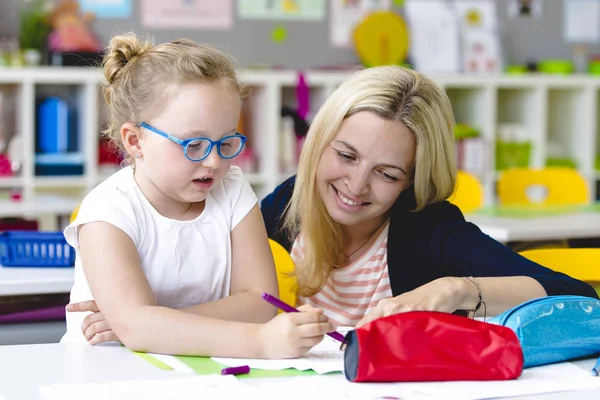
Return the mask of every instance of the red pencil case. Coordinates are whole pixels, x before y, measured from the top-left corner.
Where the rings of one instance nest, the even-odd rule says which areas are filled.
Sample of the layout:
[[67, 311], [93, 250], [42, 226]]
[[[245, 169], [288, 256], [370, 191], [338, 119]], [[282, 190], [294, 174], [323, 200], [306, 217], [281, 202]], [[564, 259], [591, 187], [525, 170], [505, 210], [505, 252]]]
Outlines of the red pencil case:
[[375, 320], [347, 334], [345, 341], [346, 348], [344, 358], [346, 379], [353, 382], [404, 382], [474, 380], [480, 381], [491, 380], [508, 380], [518, 378], [522, 372], [524, 359], [522, 350], [516, 334], [508, 328], [446, 313], [422, 311], [402, 313]]

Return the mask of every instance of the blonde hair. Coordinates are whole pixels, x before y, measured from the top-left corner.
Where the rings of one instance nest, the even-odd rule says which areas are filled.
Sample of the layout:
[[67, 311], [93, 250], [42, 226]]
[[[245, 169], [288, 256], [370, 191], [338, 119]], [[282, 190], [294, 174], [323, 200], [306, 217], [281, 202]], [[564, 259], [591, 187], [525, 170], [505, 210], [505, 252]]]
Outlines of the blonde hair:
[[371, 68], [360, 71], [341, 84], [320, 109], [310, 127], [300, 158], [295, 186], [291, 201], [287, 210], [285, 226], [293, 237], [301, 231], [305, 247], [304, 257], [296, 266], [299, 296], [312, 296], [322, 288], [336, 265], [344, 249], [340, 227], [330, 216], [318, 191], [316, 180], [317, 167], [326, 148], [335, 137], [342, 122], [345, 118], [362, 111], [369, 111], [387, 120], [402, 121], [414, 134], [416, 146], [413, 179], [416, 206], [413, 211], [418, 211], [430, 204], [443, 201], [451, 195], [455, 184], [456, 168], [454, 138], [454, 118], [448, 97], [433, 81], [413, 70], [395, 66], [384, 66]]
[[155, 46], [147, 40], [142, 42], [133, 33], [112, 37], [103, 60], [103, 68], [106, 81], [103, 89], [106, 106], [108, 110], [108, 125], [104, 133], [119, 149], [124, 150], [119, 128], [126, 122], [139, 123], [149, 119], [166, 99], [166, 88], [175, 83], [224, 82], [239, 93], [241, 99], [249, 95], [249, 88], [239, 80], [234, 61], [227, 55], [214, 47], [185, 39], [181, 39]]

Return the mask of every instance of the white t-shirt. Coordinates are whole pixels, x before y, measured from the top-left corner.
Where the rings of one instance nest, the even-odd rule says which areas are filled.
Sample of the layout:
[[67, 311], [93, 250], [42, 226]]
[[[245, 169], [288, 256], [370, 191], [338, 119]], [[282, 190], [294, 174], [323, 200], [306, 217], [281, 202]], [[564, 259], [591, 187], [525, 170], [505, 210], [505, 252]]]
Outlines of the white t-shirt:
[[[188, 221], [173, 220], [160, 215], [148, 201], [134, 180], [133, 168], [127, 167], [117, 172], [90, 192], [82, 202], [76, 218], [64, 231], [66, 241], [76, 249], [75, 277], [70, 299], [72, 303], [93, 299], [81, 264], [77, 230], [80, 225], [96, 221], [107, 222], [119, 228], [129, 236], [137, 248], [142, 268], [159, 305], [174, 308], [180, 308], [221, 299], [229, 295], [231, 267], [231, 232], [257, 202], [256, 196], [238, 166], [232, 166], [222, 181], [209, 191], [203, 212], [196, 219]], [[86, 342], [80, 326], [88, 313], [66, 313], [67, 331], [60, 342]]]

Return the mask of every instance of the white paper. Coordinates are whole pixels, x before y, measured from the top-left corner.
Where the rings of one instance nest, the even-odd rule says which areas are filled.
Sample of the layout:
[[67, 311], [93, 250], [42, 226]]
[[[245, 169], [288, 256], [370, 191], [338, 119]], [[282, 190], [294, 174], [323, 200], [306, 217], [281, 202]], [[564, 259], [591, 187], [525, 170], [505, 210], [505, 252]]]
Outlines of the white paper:
[[370, 12], [378, 10], [388, 10], [391, 6], [391, 0], [330, 0], [330, 37], [331, 45], [335, 47], [348, 48], [352, 47], [352, 36], [355, 26]]
[[474, 29], [464, 30], [462, 39], [463, 47], [463, 71], [468, 73], [479, 74], [489, 74], [500, 73], [502, 69], [501, 50], [498, 36], [496, 31]]
[[597, 42], [600, 38], [600, 0], [564, 0], [564, 37], [567, 42]]
[[292, 379], [281, 380], [258, 386], [262, 397], [275, 399], [277, 394], [279, 400], [338, 399], [350, 400], [391, 399], [400, 399], [404, 400], [421, 399], [431, 400], [431, 396], [420, 395], [411, 390], [411, 384], [381, 383], [351, 383], [341, 374], [323, 376], [299, 376]]
[[193, 29], [215, 29], [219, 30], [226, 29], [230, 29], [233, 25], [233, 7], [232, 0], [207, 1], [193, 0], [142, 0], [140, 10], [142, 25], [146, 28], [173, 29], [180, 29], [184, 28]]
[[404, 7], [410, 29], [411, 36], [410, 51], [412, 62], [417, 69], [425, 73], [458, 73], [460, 69], [459, 25], [453, 5], [445, 0], [405, 0]]
[[415, 391], [437, 398], [451, 400], [475, 400], [495, 398], [501, 398], [570, 391], [583, 390], [600, 387], [600, 379], [590, 376], [590, 372], [570, 363], [562, 363], [525, 369], [522, 375], [517, 380], [501, 381], [466, 381], [411, 384]]
[[320, 21], [325, 19], [326, 9], [326, 0], [238, 0], [238, 15], [240, 19], [286, 20]]
[[[525, 369], [520, 379], [507, 381], [468, 381], [446, 382], [392, 383], [350, 383], [341, 375], [315, 376], [298, 377], [262, 384], [257, 388], [261, 398], [276, 398], [290, 400], [323, 399], [344, 399], [348, 400], [398, 398], [405, 400], [412, 399], [477, 400], [503, 398], [570, 391], [583, 390], [600, 387], [600, 378], [590, 377], [588, 371], [569, 363], [563, 363], [554, 365]], [[577, 396], [574, 392], [572, 398]]]
[[162, 380], [148, 380], [82, 384], [60, 384], [40, 386], [40, 395], [47, 400], [78, 400], [82, 399], [91, 400], [129, 400], [133, 399], [156, 400], [216, 399], [221, 398], [245, 398], [249, 388], [241, 383], [232, 375], [223, 376], [219, 375], [207, 375], [205, 376], [181, 377]]
[[320, 343], [304, 355], [294, 359], [254, 359], [226, 358], [212, 357], [213, 360], [227, 366], [234, 366], [247, 365], [252, 369], [275, 370], [281, 370], [290, 368], [294, 368], [301, 371], [308, 370], [312, 370], [320, 374], [343, 371], [344, 363], [344, 353], [340, 348], [340, 342], [326, 336], [321, 343]]

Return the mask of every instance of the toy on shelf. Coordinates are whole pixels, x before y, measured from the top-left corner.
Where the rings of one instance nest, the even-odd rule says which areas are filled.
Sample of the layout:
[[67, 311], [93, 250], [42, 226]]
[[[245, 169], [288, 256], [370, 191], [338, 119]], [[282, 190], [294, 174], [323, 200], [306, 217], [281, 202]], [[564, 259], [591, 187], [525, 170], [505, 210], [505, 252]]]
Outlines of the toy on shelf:
[[379, 11], [368, 14], [356, 27], [353, 33], [353, 40], [355, 49], [362, 63], [366, 66], [371, 67], [391, 64], [395, 65], [404, 63], [407, 56], [409, 44], [409, 36], [407, 27], [403, 18], [399, 15], [393, 12], [387, 11]]
[[532, 144], [525, 127], [521, 124], [509, 123], [500, 123], [497, 128], [496, 155], [496, 169], [501, 170], [518, 167], [528, 167], [530, 163], [530, 159], [532, 151]]
[[[51, 64], [56, 65], [89, 65], [90, 61], [93, 63], [100, 60], [101, 54], [103, 47], [101, 42], [91, 28], [91, 24], [94, 19], [94, 14], [90, 13], [81, 13], [78, 1], [74, 0], [61, 0], [57, 5], [50, 15], [50, 19], [53, 29], [48, 39], [48, 45], [51, 56]], [[71, 53], [71, 57], [64, 53]]]
[[42, 53], [45, 49], [48, 37], [50, 33], [51, 29], [48, 13], [47, 0], [31, 0], [22, 5], [20, 12], [19, 41], [23, 59], [25, 65], [33, 66], [41, 64]]
[[464, 123], [457, 123], [454, 130], [456, 142], [457, 165], [459, 169], [469, 172], [476, 175], [483, 175], [487, 167], [487, 163], [489, 150], [487, 143], [480, 133], [479, 129], [469, 124]]

